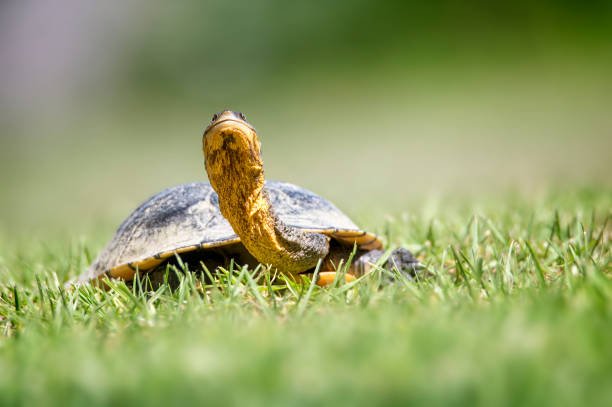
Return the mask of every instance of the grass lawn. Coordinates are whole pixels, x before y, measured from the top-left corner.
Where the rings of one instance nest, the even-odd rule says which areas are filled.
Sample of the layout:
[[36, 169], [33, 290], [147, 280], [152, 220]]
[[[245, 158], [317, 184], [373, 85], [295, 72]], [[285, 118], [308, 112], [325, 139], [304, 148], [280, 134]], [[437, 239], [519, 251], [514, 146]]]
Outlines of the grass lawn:
[[[427, 269], [427, 275], [412, 282], [400, 277], [395, 284], [380, 287], [383, 270], [376, 270], [355, 283], [322, 289], [309, 284], [266, 284], [261, 275], [247, 270], [228, 271], [215, 285], [202, 287], [193, 277], [186, 277], [175, 292], [163, 285], [157, 292], [145, 292], [116, 281], [107, 292], [88, 286], [75, 290], [62, 288], [62, 282], [80, 273], [100, 248], [98, 244], [55, 240], [9, 242], [8, 235], [0, 238], [0, 405], [115, 405], [141, 403], [156, 405], [200, 404], [279, 405], [395, 405], [411, 403], [435, 405], [612, 405], [612, 253], [610, 248], [612, 191], [604, 187], [547, 193], [542, 198], [517, 193], [483, 199], [476, 197], [422, 204], [409, 214], [398, 214], [382, 223], [363, 225], [384, 235], [389, 247], [404, 246], [412, 249]], [[107, 235], [91, 238], [103, 243]]]

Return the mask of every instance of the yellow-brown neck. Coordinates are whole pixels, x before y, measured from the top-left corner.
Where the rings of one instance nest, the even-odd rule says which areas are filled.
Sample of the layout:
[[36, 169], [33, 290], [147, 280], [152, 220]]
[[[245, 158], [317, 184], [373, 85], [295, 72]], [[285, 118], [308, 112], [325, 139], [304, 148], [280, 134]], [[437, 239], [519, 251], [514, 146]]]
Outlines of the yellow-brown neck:
[[275, 214], [264, 187], [264, 174], [259, 142], [255, 131], [245, 122], [230, 116], [224, 120], [222, 115], [218, 124], [212, 123], [205, 133], [203, 143], [206, 167], [211, 185], [218, 194], [221, 213], [226, 218], [249, 252], [263, 264], [269, 264], [283, 272], [298, 273], [316, 266], [319, 259], [323, 259], [329, 251], [328, 238], [321, 234], [305, 232], [284, 224]]

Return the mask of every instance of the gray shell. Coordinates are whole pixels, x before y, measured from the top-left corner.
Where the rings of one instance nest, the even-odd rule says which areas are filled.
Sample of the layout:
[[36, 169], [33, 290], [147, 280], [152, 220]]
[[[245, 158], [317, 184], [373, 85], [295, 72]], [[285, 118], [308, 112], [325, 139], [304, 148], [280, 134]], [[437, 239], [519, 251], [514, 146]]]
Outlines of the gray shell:
[[[173, 187], [160, 192], [136, 208], [122, 223], [108, 244], [88, 270], [80, 276], [79, 281], [85, 281], [102, 276], [107, 273], [114, 277], [130, 279], [135, 269], [146, 270], [159, 264], [166, 258], [178, 253], [205, 248], [221, 246], [241, 241], [229, 223], [222, 215], [218, 206], [218, 196], [208, 182], [194, 182]], [[374, 235], [360, 230], [351, 220], [328, 201], [311, 192], [293, 184], [274, 181], [266, 181], [266, 189], [276, 214], [283, 221], [289, 225], [326, 234], [338, 240], [351, 244], [355, 241], [362, 249], [376, 249], [381, 247], [380, 240]]]

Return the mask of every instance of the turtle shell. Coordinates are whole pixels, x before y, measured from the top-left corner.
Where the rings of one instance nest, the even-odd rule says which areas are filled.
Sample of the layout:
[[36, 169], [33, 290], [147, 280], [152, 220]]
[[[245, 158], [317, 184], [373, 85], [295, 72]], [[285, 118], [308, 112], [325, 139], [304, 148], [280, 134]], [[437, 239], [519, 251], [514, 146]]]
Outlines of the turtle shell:
[[[228, 221], [222, 216], [218, 204], [218, 196], [208, 182], [193, 182], [169, 188], [150, 198], [133, 211], [121, 224], [111, 240], [88, 269], [78, 278], [79, 283], [108, 275], [117, 278], [132, 280], [136, 270], [145, 271], [152, 269], [177, 253], [182, 253], [232, 244], [240, 241]], [[382, 243], [378, 236], [360, 229], [345, 215], [330, 202], [303, 188], [289, 183], [266, 180], [266, 189], [273, 208], [277, 216], [288, 225], [305, 230], [324, 234], [345, 244], [356, 244], [362, 250], [381, 249]]]

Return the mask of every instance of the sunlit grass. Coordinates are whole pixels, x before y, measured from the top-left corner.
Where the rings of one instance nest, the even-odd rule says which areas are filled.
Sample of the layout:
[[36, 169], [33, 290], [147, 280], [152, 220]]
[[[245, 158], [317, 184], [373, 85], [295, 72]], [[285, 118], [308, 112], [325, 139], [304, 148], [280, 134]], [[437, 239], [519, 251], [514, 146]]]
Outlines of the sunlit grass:
[[214, 283], [206, 284], [189, 273], [175, 290], [164, 284], [157, 290], [145, 290], [146, 279], [132, 286], [112, 280], [107, 291], [88, 285], [76, 289], [64, 287], [63, 282], [81, 272], [95, 255], [85, 242], [4, 243], [0, 276], [0, 404], [117, 404], [144, 403], [162, 405], [196, 402], [266, 405], [360, 405], [409, 403], [470, 405], [611, 404], [612, 352], [608, 342], [612, 334], [612, 253], [610, 249], [612, 195], [607, 190], [592, 190], [551, 196], [539, 202], [516, 195], [512, 201], [489, 200], [475, 213], [466, 201], [423, 208], [412, 215], [391, 217], [381, 229], [390, 246], [404, 245], [413, 250], [427, 270], [411, 281], [398, 275], [396, 284], [382, 285], [387, 272], [379, 268], [352, 285], [340, 285], [322, 289], [305, 280], [302, 284], [273, 280], [263, 271], [232, 268], [216, 276]]

